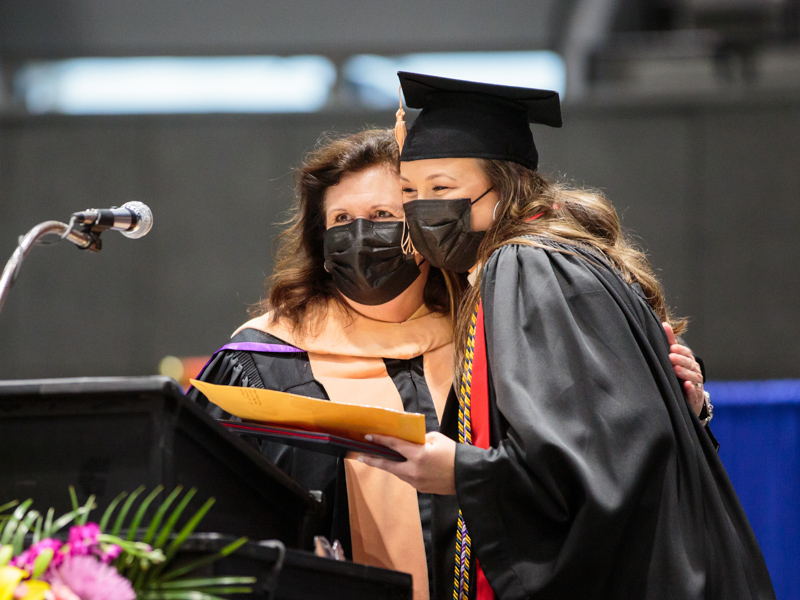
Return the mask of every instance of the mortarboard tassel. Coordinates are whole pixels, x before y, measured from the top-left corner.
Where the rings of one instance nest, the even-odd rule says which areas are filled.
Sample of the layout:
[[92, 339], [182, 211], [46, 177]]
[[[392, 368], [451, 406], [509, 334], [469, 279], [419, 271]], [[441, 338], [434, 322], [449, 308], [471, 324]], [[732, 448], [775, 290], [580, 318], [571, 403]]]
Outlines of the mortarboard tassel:
[[405, 112], [402, 105], [402, 86], [399, 89], [399, 108], [396, 114], [395, 137], [401, 152], [407, 135], [407, 130], [404, 118], [405, 116]]

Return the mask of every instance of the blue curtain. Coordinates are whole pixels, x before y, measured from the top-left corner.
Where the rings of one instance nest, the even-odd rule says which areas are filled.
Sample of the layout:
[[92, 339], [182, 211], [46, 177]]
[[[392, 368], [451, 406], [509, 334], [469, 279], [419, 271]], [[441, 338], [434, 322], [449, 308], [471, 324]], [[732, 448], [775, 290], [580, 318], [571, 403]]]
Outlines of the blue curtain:
[[800, 600], [800, 380], [776, 380], [778, 381], [708, 382], [705, 387], [710, 394], [716, 412], [710, 426], [720, 443], [720, 455], [761, 546], [779, 600]]

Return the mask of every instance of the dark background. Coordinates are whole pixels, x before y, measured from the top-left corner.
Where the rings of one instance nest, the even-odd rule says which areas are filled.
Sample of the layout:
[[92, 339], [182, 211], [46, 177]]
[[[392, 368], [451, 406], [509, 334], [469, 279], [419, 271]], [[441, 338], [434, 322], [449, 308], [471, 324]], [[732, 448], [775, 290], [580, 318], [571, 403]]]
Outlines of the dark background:
[[0, 0], [0, 61], [5, 89], [0, 109], [0, 264], [12, 254], [18, 236], [45, 219], [67, 220], [73, 211], [140, 200], [152, 207], [156, 222], [150, 235], [134, 242], [109, 231], [100, 254], [83, 253], [65, 243], [32, 250], [0, 316], [0, 378], [150, 374], [165, 355], [189, 356], [212, 353], [247, 316], [247, 308], [261, 297], [263, 281], [272, 268], [272, 241], [292, 196], [292, 169], [325, 131], [354, 132], [367, 125], [392, 126], [394, 112], [361, 110], [347, 102], [347, 89], [337, 88], [327, 109], [314, 114], [85, 116], [27, 115], [10, 89], [14, 70], [28, 60], [73, 56], [322, 53], [339, 62], [351, 54], [457, 50], [555, 49], [566, 58], [568, 71], [563, 130], [534, 127], [544, 173], [603, 189], [647, 250], [677, 314], [692, 317], [687, 341], [705, 360], [712, 379], [800, 378], [800, 250], [796, 241], [800, 217], [800, 60], [796, 2], [727, 2], [522, 1], [439, 3], [346, 1], [136, 2], [75, 0], [50, 2]]

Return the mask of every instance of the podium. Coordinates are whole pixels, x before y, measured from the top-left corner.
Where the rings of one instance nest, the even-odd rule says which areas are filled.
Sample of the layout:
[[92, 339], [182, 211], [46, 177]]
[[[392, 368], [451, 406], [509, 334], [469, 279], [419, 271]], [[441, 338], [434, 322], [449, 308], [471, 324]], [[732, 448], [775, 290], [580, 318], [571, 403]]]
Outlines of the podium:
[[[199, 525], [207, 533], [193, 534], [178, 554], [190, 559], [216, 552], [240, 535], [252, 540], [231, 555], [206, 568], [206, 576], [252, 574], [258, 581], [249, 597], [258, 600], [304, 600], [314, 598], [411, 600], [413, 583], [409, 574], [320, 558], [301, 549], [307, 523], [322, 510], [323, 503], [264, 458], [256, 449], [223, 427], [183, 395], [175, 380], [164, 377], [134, 378], [85, 378], [0, 382], [0, 505], [8, 500], [34, 498], [34, 507], [43, 511], [52, 506], [58, 515], [72, 510], [67, 487], [74, 485], [80, 502], [95, 494], [98, 514], [123, 490], [130, 492], [143, 484], [149, 490], [161, 484], [167, 493], [177, 485], [196, 488], [195, 509], [211, 495], [217, 501]], [[279, 540], [287, 549], [280, 559], [275, 548], [257, 540]]]
[[[287, 549], [284, 556], [280, 556], [281, 552], [268, 543], [248, 542], [231, 555], [205, 568], [198, 576], [212, 577], [219, 576], [252, 575], [257, 580], [249, 597], [255, 600], [305, 600], [309, 599], [344, 600], [413, 600], [412, 576], [404, 573], [342, 561], [337, 561], [316, 556], [309, 552]], [[220, 536], [216, 534], [196, 534], [188, 538], [178, 556], [189, 561], [210, 553], [214, 553], [234, 539], [229, 536]]]
[[168, 494], [175, 486], [196, 487], [199, 493], [192, 502], [198, 506], [212, 495], [217, 502], [200, 524], [203, 530], [256, 539], [277, 539], [290, 548], [301, 548], [306, 523], [323, 509], [320, 501], [266, 459], [253, 447], [225, 429], [186, 398], [174, 380], [164, 377], [142, 377], [134, 378], [83, 378], [0, 382], [0, 502], [33, 498], [35, 507], [43, 511], [52, 506], [58, 515], [71, 510], [68, 487], [74, 485], [80, 502], [95, 494], [98, 516], [117, 494], [145, 485], [148, 491], [161, 484]]

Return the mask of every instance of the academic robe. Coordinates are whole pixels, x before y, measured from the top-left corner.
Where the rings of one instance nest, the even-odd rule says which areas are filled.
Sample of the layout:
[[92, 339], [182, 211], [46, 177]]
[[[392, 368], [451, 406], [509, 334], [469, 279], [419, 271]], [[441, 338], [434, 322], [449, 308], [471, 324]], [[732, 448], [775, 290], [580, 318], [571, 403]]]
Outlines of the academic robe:
[[[197, 379], [220, 384], [272, 389], [338, 402], [377, 406], [424, 414], [427, 431], [437, 431], [452, 377], [452, 321], [423, 307], [405, 323], [380, 323], [331, 305], [316, 335], [303, 336], [284, 323], [272, 323], [268, 315], [252, 320], [236, 332], [225, 349], [215, 354]], [[409, 485], [387, 473], [354, 461], [262, 440], [257, 442], [263, 454], [306, 488], [324, 492], [326, 503], [325, 514], [309, 533], [341, 541], [347, 557], [359, 563], [409, 572], [414, 576], [414, 600], [429, 599], [431, 495], [418, 493]], [[228, 414], [212, 404], [194, 388], [188, 393], [216, 418], [229, 418]], [[246, 351], [231, 349], [229, 345], [243, 342], [274, 345], [266, 351]], [[300, 351], [280, 352], [281, 347]]]
[[[743, 599], [775, 597], [762, 553], [710, 437], [687, 405], [668, 357], [670, 347], [658, 318], [648, 306], [639, 287], [628, 284], [595, 252], [533, 237], [530, 241], [544, 246], [506, 245], [494, 253], [484, 267], [481, 284], [488, 380], [490, 449], [458, 444], [455, 459], [456, 496], [434, 496], [435, 598], [443, 600], [453, 598], [455, 519], [460, 507], [471, 537], [471, 581], [475, 581], [477, 559], [497, 599]], [[458, 399], [450, 393], [440, 431], [457, 440]]]

